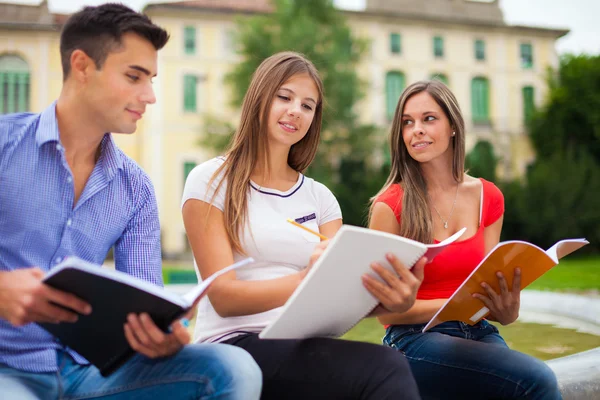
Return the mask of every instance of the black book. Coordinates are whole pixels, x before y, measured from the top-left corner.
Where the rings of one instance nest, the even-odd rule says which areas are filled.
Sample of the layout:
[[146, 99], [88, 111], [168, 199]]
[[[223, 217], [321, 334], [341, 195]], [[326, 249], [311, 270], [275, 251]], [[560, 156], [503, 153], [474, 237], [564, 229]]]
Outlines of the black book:
[[156, 325], [166, 333], [171, 324], [190, 310], [205, 293], [212, 282], [221, 275], [253, 262], [251, 257], [240, 261], [215, 273], [183, 296], [168, 292], [162, 288], [122, 272], [107, 269], [74, 257], [69, 257], [50, 271], [44, 278], [44, 283], [54, 288], [73, 294], [92, 305], [92, 313], [88, 315], [80, 315], [76, 323], [40, 323], [39, 325], [56, 337], [64, 344], [77, 352], [98, 368], [103, 376], [108, 376], [126, 362], [136, 352], [129, 346], [124, 333], [124, 325], [130, 313], [148, 313]]

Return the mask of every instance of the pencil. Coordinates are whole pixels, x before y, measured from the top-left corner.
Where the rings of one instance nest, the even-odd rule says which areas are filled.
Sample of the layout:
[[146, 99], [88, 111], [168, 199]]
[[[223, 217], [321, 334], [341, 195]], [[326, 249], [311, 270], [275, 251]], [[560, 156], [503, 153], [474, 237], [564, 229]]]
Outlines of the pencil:
[[286, 221], [302, 229], [317, 236], [323, 240], [328, 240], [329, 238], [323, 235], [304, 226], [289, 218]]

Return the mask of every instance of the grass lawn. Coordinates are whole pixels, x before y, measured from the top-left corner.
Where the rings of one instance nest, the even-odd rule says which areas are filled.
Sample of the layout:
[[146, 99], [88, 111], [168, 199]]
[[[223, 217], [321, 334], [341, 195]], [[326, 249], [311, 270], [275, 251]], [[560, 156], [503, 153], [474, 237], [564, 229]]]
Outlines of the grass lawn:
[[[579, 333], [574, 330], [557, 328], [547, 325], [517, 322], [507, 326], [497, 326], [510, 348], [529, 354], [543, 360], [547, 360], [568, 355], [587, 350], [600, 346], [600, 336], [583, 333]], [[369, 318], [364, 320], [343, 336], [343, 339], [368, 342], [380, 344], [384, 333], [382, 325], [374, 318]]]
[[528, 289], [562, 291], [589, 292], [590, 291], [600, 293], [600, 257], [572, 258], [568, 257], [537, 280], [530, 285]]

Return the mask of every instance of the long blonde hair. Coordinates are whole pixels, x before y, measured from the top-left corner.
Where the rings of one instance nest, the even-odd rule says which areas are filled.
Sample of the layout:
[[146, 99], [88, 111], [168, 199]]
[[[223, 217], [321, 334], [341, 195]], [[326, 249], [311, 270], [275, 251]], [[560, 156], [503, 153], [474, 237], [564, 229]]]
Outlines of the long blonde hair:
[[402, 117], [406, 102], [413, 96], [422, 92], [427, 92], [441, 108], [448, 119], [451, 127], [455, 134], [452, 138], [451, 145], [453, 150], [452, 165], [452, 172], [454, 180], [458, 183], [462, 182], [464, 178], [465, 148], [465, 130], [463, 117], [458, 103], [454, 95], [445, 84], [436, 80], [416, 82], [405, 89], [400, 97], [395, 113], [390, 134], [391, 170], [386, 182], [382, 189], [371, 199], [370, 216], [372, 216], [375, 199], [388, 190], [390, 186], [397, 183], [401, 185], [403, 190], [402, 203], [402, 215], [399, 235], [425, 243], [433, 243], [433, 222], [427, 194], [427, 186], [421, 171], [419, 163], [410, 156], [404, 142], [402, 132]]
[[243, 100], [240, 123], [225, 154], [225, 161], [213, 175], [208, 187], [211, 187], [213, 181], [221, 174], [223, 178], [216, 189], [215, 195], [225, 180], [227, 181], [225, 197], [224, 216], [227, 235], [234, 251], [244, 254], [240, 238], [247, 220], [247, 204], [250, 187], [251, 175], [257, 165], [260, 155], [262, 163], [261, 169], [267, 172], [269, 163], [267, 126], [271, 106], [276, 93], [282, 85], [294, 76], [300, 74], [309, 74], [318, 89], [318, 97], [313, 120], [305, 136], [291, 147], [288, 157], [289, 166], [299, 172], [303, 172], [314, 159], [320, 138], [323, 97], [323, 84], [315, 65], [302, 55], [294, 52], [281, 52], [273, 55], [263, 61], [254, 73]]

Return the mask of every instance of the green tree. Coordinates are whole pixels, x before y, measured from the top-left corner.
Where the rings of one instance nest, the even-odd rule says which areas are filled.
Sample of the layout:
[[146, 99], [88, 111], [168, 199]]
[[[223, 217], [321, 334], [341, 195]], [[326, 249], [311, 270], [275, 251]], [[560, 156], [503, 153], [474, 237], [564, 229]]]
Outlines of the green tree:
[[322, 139], [317, 156], [307, 174], [328, 186], [333, 191], [341, 205], [345, 222], [358, 225], [365, 223], [364, 215], [369, 199], [383, 184], [385, 177], [380, 166], [382, 159], [382, 136], [374, 125], [361, 125], [355, 112], [355, 105], [362, 96], [363, 83], [356, 74], [357, 65], [367, 47], [367, 41], [352, 36], [343, 14], [333, 7], [333, 0], [273, 0], [274, 9], [271, 13], [240, 19], [237, 24], [238, 31], [235, 36], [238, 52], [243, 58], [227, 76], [226, 81], [231, 89], [234, 106], [240, 106], [254, 71], [264, 59], [279, 51], [295, 51], [306, 55], [316, 66], [322, 77], [326, 96], [323, 119]]
[[477, 142], [470, 152], [466, 155], [465, 165], [470, 175], [476, 177], [480, 177], [492, 182], [496, 182], [496, 168], [499, 159], [495, 155], [492, 144], [488, 141], [482, 140]]
[[550, 71], [548, 75], [549, 94], [545, 106], [533, 118], [530, 125], [530, 135], [538, 157], [544, 159], [552, 157], [555, 152], [569, 149], [577, 153], [581, 151], [587, 152], [593, 156], [596, 161], [600, 163], [600, 55], [594, 56], [584, 55], [576, 56], [568, 55], [561, 59], [558, 73]]
[[598, 198], [600, 191], [600, 56], [567, 56], [561, 59], [559, 71], [548, 73], [549, 93], [545, 105], [535, 113], [530, 125], [530, 136], [536, 152], [536, 159], [528, 168], [524, 181], [503, 185], [506, 209], [504, 237], [529, 240], [541, 246], [551, 245], [557, 240], [568, 237], [586, 237], [590, 242], [585, 251], [600, 251], [600, 210]]

